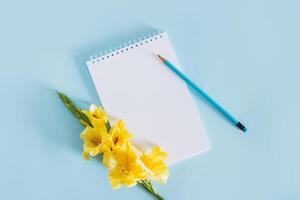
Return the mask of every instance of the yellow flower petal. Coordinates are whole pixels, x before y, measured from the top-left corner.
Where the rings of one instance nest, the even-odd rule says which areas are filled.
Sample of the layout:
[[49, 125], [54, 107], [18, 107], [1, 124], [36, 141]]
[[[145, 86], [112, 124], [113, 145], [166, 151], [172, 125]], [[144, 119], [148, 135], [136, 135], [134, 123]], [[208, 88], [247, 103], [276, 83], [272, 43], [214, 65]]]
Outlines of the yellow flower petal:
[[113, 153], [110, 151], [106, 151], [108, 152], [104, 152], [102, 161], [105, 167], [107, 167], [109, 169], [114, 168], [114, 167], [116, 164], [116, 162], [114, 158], [113, 157]]
[[83, 149], [84, 147], [84, 152], [89, 153], [89, 155], [94, 156], [95, 156], [100, 153], [102, 153], [110, 149], [109, 136], [105, 130], [94, 128], [87, 126], [84, 130], [80, 135], [81, 139], [84, 141]]
[[99, 119], [104, 119], [102, 120], [107, 121], [107, 115], [103, 108], [97, 106], [93, 104], [91, 104], [89, 108], [89, 112], [91, 113], [93, 117]]
[[123, 146], [123, 145], [127, 143], [132, 136], [128, 131], [125, 126], [125, 124], [123, 120], [118, 120], [111, 128], [109, 134], [111, 135], [112, 145], [112, 149], [119, 148]]
[[[105, 124], [107, 123], [108, 119], [107, 114], [102, 108], [97, 106], [93, 104], [91, 104], [89, 108], [89, 110], [82, 110], [82, 112], [86, 114], [91, 122], [93, 126], [93, 127], [102, 129], [106, 129]], [[88, 125], [84, 122], [80, 122], [84, 125], [86, 126]]]
[[161, 147], [158, 146], [153, 148], [148, 153], [144, 153], [140, 158], [141, 160], [150, 171], [152, 172], [150, 178], [151, 178], [162, 183], [165, 183], [167, 180], [169, 176], [168, 168], [167, 167], [164, 162], [164, 160], [167, 156], [167, 153], [162, 150]]
[[[136, 153], [131, 146], [128, 142], [125, 147], [114, 150], [110, 155], [107, 156], [111, 156], [109, 159], [105, 158], [105, 165], [108, 166], [109, 170], [109, 175], [108, 173], [109, 180], [113, 188], [117, 188], [121, 186], [122, 185], [129, 187], [134, 185], [138, 182], [136, 181], [144, 180], [148, 178], [149, 174], [146, 167], [144, 165], [139, 159], [139, 158]], [[109, 161], [107, 160], [111, 159], [114, 161]]]
[[83, 152], [82, 155], [85, 160], [89, 160], [89, 156], [88, 152]]

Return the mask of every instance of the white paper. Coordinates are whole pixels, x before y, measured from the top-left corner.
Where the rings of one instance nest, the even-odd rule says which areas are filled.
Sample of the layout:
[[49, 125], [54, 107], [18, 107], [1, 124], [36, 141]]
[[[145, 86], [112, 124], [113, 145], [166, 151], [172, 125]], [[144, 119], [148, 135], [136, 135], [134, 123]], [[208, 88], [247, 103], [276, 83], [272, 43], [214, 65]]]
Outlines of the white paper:
[[163, 64], [156, 55], [159, 54], [171, 61], [176, 66], [180, 66], [178, 62], [166, 32], [157, 35], [119, 50], [93, 60], [87, 62], [88, 67], [95, 85], [97, 92], [106, 111], [112, 115], [124, 119], [129, 130], [132, 134], [148, 140], [163, 147], [168, 153], [167, 163], [170, 165], [182, 160], [210, 149], [210, 145], [191, 95], [185, 83]]

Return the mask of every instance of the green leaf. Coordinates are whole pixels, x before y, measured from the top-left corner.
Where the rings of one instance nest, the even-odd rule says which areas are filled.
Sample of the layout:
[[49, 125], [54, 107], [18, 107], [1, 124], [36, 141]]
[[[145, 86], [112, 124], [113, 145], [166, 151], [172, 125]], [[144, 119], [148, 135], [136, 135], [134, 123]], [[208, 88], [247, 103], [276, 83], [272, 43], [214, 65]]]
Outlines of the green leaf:
[[62, 93], [57, 91], [57, 93], [62, 101], [62, 102], [66, 104], [67, 102], [67, 97]]
[[82, 115], [82, 120], [86, 122], [90, 127], [94, 127], [93, 126], [91, 122], [86, 114], [80, 111]]
[[86, 114], [82, 112], [80, 108], [76, 107], [70, 98], [68, 97], [63, 93], [57, 91], [57, 93], [59, 96], [61, 100], [65, 105], [68, 109], [77, 119], [82, 120], [88, 124], [89, 126], [93, 127], [91, 122]]
[[65, 105], [75, 116], [76, 117], [80, 119], [81, 118], [79, 113], [78, 113], [77, 109], [71, 100], [64, 94], [60, 92], [57, 92], [57, 93], [62, 101]]
[[110, 131], [111, 127], [111, 125], [109, 121], [108, 120], [105, 124], [107, 131], [108, 133]]
[[81, 119], [83, 118], [81, 116], [76, 109], [73, 109], [75, 108], [69, 105], [67, 103], [66, 106], [73, 115], [80, 120]]

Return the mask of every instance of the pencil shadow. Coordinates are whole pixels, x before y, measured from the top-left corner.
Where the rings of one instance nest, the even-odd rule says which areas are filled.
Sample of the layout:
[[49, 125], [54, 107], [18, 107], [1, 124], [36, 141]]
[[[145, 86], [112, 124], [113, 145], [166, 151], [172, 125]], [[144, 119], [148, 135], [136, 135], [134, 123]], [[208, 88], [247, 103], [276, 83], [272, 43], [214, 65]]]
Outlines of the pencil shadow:
[[98, 96], [86, 64], [86, 63], [90, 58], [91, 56], [95, 56], [102, 52], [108, 51], [114, 47], [118, 47], [123, 44], [129, 41], [133, 41], [138, 38], [148, 35], [159, 30], [151, 26], [144, 24], [139, 24], [134, 27], [130, 27], [130, 29], [120, 32], [116, 32], [110, 35], [109, 37], [89, 42], [88, 44], [84, 44], [80, 46], [76, 49], [75, 48], [73, 58], [76, 67], [88, 92], [92, 101], [93, 102], [101, 105], [101, 101]]

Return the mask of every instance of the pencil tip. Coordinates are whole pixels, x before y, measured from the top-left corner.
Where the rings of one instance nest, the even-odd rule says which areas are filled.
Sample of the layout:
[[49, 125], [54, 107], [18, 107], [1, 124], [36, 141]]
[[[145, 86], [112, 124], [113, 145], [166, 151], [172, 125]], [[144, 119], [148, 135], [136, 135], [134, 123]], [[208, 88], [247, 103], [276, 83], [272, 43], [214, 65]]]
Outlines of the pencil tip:
[[247, 130], [247, 129], [242, 123], [238, 122], [236, 125], [238, 128], [244, 132], [248, 131]]
[[161, 56], [158, 54], [156, 55], [161, 59], [159, 60], [164, 61], [165, 59]]

